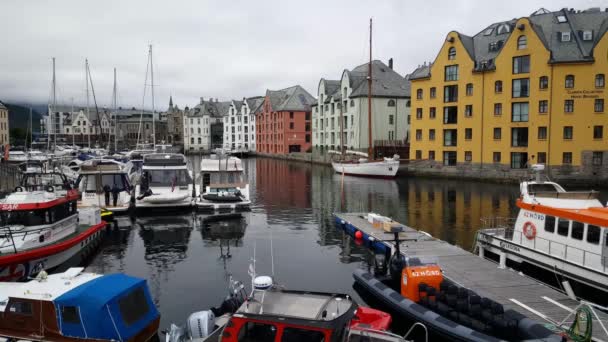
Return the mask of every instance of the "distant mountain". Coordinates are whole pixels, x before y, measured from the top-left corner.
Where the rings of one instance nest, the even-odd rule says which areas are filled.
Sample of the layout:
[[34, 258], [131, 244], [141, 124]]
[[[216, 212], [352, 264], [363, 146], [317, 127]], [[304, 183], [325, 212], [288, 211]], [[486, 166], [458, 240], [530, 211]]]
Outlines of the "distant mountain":
[[[9, 128], [12, 129], [16, 128], [20, 128], [24, 130], [28, 130], [30, 117], [30, 106], [26, 105], [12, 104], [8, 103], [4, 103], [9, 110]], [[42, 114], [46, 112], [46, 106], [38, 105], [32, 105], [32, 128], [34, 132], [40, 132], [40, 121]]]

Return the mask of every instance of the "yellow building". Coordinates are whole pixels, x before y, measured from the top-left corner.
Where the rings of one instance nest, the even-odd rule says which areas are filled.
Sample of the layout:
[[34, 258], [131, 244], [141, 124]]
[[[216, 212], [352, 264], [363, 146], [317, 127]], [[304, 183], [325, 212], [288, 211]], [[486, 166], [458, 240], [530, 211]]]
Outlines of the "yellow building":
[[491, 24], [473, 37], [453, 31], [448, 34], [434, 62], [417, 68], [411, 75], [412, 102], [410, 154], [414, 168], [435, 172], [459, 172], [464, 175], [499, 176], [521, 176], [529, 164], [542, 163], [548, 165], [552, 176], [567, 178], [589, 178], [608, 179], [608, 112], [605, 108], [606, 97], [605, 78], [608, 71], [608, 12], [596, 8], [583, 11], [564, 10], [552, 12], [542, 9], [527, 17]]
[[1, 101], [0, 103], [0, 145], [5, 145], [10, 143], [9, 140], [9, 114], [8, 109]]

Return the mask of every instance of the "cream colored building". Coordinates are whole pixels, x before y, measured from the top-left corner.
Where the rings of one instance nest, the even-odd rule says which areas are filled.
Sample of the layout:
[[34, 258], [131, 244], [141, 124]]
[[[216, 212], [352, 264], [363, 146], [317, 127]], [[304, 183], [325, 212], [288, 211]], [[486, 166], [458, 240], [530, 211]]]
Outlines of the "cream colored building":
[[9, 114], [8, 109], [1, 101], [0, 104], [0, 145], [10, 144], [9, 137]]

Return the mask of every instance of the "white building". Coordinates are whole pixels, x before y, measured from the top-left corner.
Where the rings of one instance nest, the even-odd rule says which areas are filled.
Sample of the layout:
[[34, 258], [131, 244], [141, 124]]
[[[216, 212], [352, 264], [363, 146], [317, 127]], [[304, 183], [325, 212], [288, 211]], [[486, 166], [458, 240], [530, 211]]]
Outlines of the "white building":
[[107, 135], [113, 135], [113, 125], [110, 112], [104, 108], [89, 108], [88, 114], [86, 108], [66, 106], [56, 106], [55, 108], [49, 106], [47, 114], [41, 117], [41, 133], [43, 137], [50, 135], [59, 139], [57, 140], [72, 143], [72, 136], [75, 136], [73, 140], [83, 143], [82, 136], [86, 136], [88, 141], [88, 135], [97, 136], [102, 134]]
[[187, 152], [201, 152], [208, 151], [215, 148], [219, 148], [223, 146], [223, 119], [228, 113], [232, 102], [221, 102], [211, 99], [207, 102], [201, 97], [199, 104], [185, 112], [183, 122], [184, 136], [184, 150]]
[[260, 96], [259, 97], [245, 98], [241, 101], [233, 100], [230, 106], [228, 116], [224, 117], [224, 124], [223, 145], [224, 149], [239, 152], [247, 152], [251, 151], [255, 152], [256, 148], [255, 135], [255, 115], [261, 108], [264, 101], [264, 97]]
[[[340, 80], [331, 80], [321, 79], [318, 88], [318, 103], [312, 107], [312, 119], [313, 144], [314, 148], [331, 149], [339, 149], [341, 145], [340, 136], [340, 118], [342, 117], [343, 145], [349, 150], [364, 150], [368, 148], [368, 83], [367, 79], [369, 63], [355, 67], [352, 71], [344, 70]], [[409, 143], [410, 89], [410, 83], [408, 79], [400, 75], [392, 69], [392, 60], [389, 61], [389, 66], [375, 59], [372, 63], [372, 138], [374, 145], [394, 142]]]

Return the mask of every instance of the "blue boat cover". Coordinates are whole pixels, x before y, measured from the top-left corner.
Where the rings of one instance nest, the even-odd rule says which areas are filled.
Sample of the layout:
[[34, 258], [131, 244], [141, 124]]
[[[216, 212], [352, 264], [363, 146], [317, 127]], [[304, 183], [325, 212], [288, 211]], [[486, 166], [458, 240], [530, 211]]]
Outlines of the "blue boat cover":
[[65, 293], [54, 300], [59, 325], [61, 332], [64, 336], [84, 338], [109, 339], [120, 341], [125, 341], [137, 334], [160, 316], [152, 300], [145, 280], [121, 274], [112, 274], [100, 277], [79, 286]]

